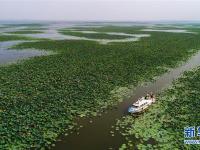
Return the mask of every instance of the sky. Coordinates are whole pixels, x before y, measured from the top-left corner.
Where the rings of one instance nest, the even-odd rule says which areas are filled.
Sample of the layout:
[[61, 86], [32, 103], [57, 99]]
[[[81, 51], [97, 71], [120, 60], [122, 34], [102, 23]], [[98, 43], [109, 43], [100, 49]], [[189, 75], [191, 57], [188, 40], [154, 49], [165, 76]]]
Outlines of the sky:
[[27, 20], [62, 21], [200, 21], [200, 0], [0, 0], [0, 20]]

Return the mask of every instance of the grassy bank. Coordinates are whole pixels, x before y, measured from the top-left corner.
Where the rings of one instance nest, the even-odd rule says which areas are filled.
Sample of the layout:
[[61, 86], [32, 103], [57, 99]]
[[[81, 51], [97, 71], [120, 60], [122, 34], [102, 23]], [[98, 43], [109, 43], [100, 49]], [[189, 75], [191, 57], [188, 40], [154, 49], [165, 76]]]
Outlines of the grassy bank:
[[[184, 127], [191, 126], [199, 126], [200, 122], [199, 115], [200, 111], [199, 100], [200, 94], [199, 90], [200, 86], [200, 69], [194, 71], [186, 72], [183, 77], [179, 79], [174, 83], [172, 87], [160, 94], [157, 101], [148, 111], [138, 118], [135, 119], [131, 116], [125, 117], [117, 122], [117, 130], [122, 129], [121, 134], [127, 139], [127, 143], [123, 144], [121, 148], [128, 149], [133, 149], [133, 147], [137, 147], [140, 149], [161, 149], [165, 150], [172, 149], [186, 149], [191, 150], [199, 148], [199, 145], [188, 145], [184, 144]], [[156, 142], [152, 145], [151, 139]], [[135, 137], [139, 139], [136, 140], [131, 140]]]
[[[94, 115], [115, 104], [122, 100], [124, 93], [128, 92], [129, 88], [150, 79], [167, 71], [161, 67], [174, 67], [181, 61], [186, 59], [200, 47], [200, 35], [167, 33], [152, 33], [151, 37], [147, 38], [142, 38], [141, 41], [124, 43], [119, 43], [107, 45], [101, 45], [96, 42], [90, 41], [63, 40], [55, 41], [51, 40], [47, 41], [30, 42], [21, 44], [14, 47], [19, 49], [28, 48], [33, 48], [58, 52], [56, 55], [38, 57], [28, 60], [23, 63], [13, 65], [0, 68], [0, 121], [0, 148], [5, 149], [19, 149], [40, 148], [50, 145], [61, 133], [68, 132], [74, 125], [73, 119], [79, 116]], [[189, 50], [196, 49], [193, 51]]]

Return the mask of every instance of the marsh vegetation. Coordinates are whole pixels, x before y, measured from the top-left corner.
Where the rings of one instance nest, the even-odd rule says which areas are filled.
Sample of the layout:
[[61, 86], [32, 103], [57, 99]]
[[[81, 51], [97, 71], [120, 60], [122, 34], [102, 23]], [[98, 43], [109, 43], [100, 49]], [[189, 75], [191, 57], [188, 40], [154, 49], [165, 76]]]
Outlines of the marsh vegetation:
[[[191, 145], [183, 144], [184, 140], [184, 127], [191, 126], [199, 126], [200, 122], [199, 117], [200, 110], [199, 103], [199, 98], [200, 94], [199, 90], [200, 86], [200, 68], [189, 72], [185, 72], [183, 76], [175, 82], [173, 84], [170, 88], [164, 91], [157, 97], [158, 99], [157, 103], [152, 106], [149, 110], [136, 119], [131, 116], [126, 116], [121, 119], [117, 121], [116, 129], [123, 135], [127, 142], [122, 145], [120, 149], [135, 149], [133, 148], [142, 149], [161, 149], [165, 150], [172, 149], [198, 149], [199, 145]], [[137, 140], [133, 139], [136, 138]]]
[[[200, 36], [199, 34], [141, 31], [143, 26], [120, 27], [114, 26], [107, 26], [105, 27], [87, 27], [87, 31], [108, 32], [116, 32], [130, 34], [149, 34], [152, 36], [140, 38], [138, 41], [118, 42], [102, 45], [95, 41], [83, 40], [40, 40], [22, 43], [12, 47], [15, 49], [35, 49], [55, 52], [54, 55], [43, 56], [32, 58], [23, 62], [23, 63], [0, 67], [0, 121], [0, 147], [3, 149], [23, 149], [51, 147], [51, 144], [55, 142], [62, 133], [68, 134], [76, 125], [75, 118], [88, 116], [89, 117], [98, 115], [122, 101], [124, 97], [134, 87], [144, 82], [153, 80], [155, 76], [158, 76], [168, 71], [168, 68], [172, 68], [186, 60], [192, 55], [200, 49]], [[172, 99], [165, 101], [166, 97], [161, 95], [159, 99], [159, 103], [152, 107], [152, 113], [159, 112], [168, 113], [171, 115], [176, 112], [167, 112], [171, 107], [170, 102]], [[141, 137], [151, 136], [158, 142], [158, 138], [153, 136], [153, 132], [157, 129], [161, 129], [162, 121], [167, 119], [163, 118], [156, 127], [147, 133], [136, 130], [131, 127], [127, 128], [131, 132], [130, 136], [136, 133]], [[1, 35], [0, 39], [5, 40], [31, 40], [27, 37], [14, 35]], [[119, 127], [132, 123], [133, 119], [127, 116], [118, 123]], [[120, 37], [106, 34], [90, 34], [91, 38], [101, 38], [106, 36], [106, 38], [115, 38]], [[135, 121], [134, 124], [143, 124], [144, 117], [151, 113], [145, 114]], [[171, 96], [176, 93], [175, 90], [171, 92], [166, 92]], [[78, 30], [85, 30], [85, 28], [77, 27]], [[147, 124], [155, 120], [148, 119]], [[190, 113], [184, 109], [182, 113]], [[195, 28], [195, 32], [199, 33], [199, 30]], [[186, 101], [182, 106], [186, 108]], [[83, 35], [76, 32], [77, 36]], [[174, 138], [170, 136], [172, 143]], [[156, 115], [154, 113], [150, 118]], [[129, 135], [125, 130], [125, 134]], [[162, 104], [162, 111], [160, 110]], [[168, 126], [173, 125], [169, 123]], [[145, 135], [140, 134], [145, 133]]]

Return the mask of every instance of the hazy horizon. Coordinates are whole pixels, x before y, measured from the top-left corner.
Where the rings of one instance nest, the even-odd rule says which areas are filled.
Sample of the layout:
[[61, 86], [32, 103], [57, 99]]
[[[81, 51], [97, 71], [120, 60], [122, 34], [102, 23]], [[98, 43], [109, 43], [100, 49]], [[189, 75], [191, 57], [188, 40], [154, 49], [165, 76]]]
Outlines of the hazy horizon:
[[9, 0], [0, 0], [1, 3], [0, 8], [0, 20], [3, 21], [74, 21], [97, 22], [159, 22], [181, 22], [179, 21], [200, 22], [200, 15], [200, 1], [196, 0], [72, 0]]

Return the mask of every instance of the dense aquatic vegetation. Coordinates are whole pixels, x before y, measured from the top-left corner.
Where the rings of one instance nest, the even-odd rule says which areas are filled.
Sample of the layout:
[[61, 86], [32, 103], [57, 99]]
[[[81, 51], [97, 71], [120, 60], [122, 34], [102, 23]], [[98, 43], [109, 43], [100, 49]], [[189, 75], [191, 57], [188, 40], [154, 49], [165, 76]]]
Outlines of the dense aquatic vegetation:
[[33, 34], [44, 33], [42, 31], [30, 30], [20, 30], [22, 31], [17, 31], [7, 32], [5, 33], [16, 34]]
[[45, 27], [41, 26], [43, 27], [38, 26], [37, 28], [37, 26], [35, 27], [29, 26], [31, 27], [26, 27], [20, 30], [22, 31], [26, 30], [24, 31], [35, 30], [40, 30], [38, 31], [43, 30], [47, 30], [48, 28], [49, 27]]
[[45, 25], [46, 24], [32, 23], [28, 23], [20, 24], [22, 23], [12, 24], [7, 23], [3, 24], [4, 26], [9, 27], [41, 27]]
[[[78, 31], [89, 31], [104, 32], [116, 32], [131, 33], [143, 33], [139, 30], [146, 28], [146, 26], [129, 26], [125, 27], [121, 26], [105, 26], [101, 27], [74, 27], [70, 29], [74, 29]], [[68, 30], [68, 28], [65, 29]]]
[[129, 38], [132, 36], [118, 35], [112, 35], [104, 33], [85, 33], [70, 31], [64, 30], [59, 31], [61, 34], [68, 35], [69, 35], [81, 37], [84, 37], [94, 39], [120, 39]]
[[8, 28], [6, 26], [0, 26], [0, 29]]
[[166, 26], [162, 24], [157, 24], [157, 25], [150, 26], [152, 25], [146, 26], [140, 26], [142, 25], [134, 26], [129, 26], [125, 27], [121, 26], [106, 26], [95, 28], [94, 26], [93, 28], [89, 27], [75, 27], [71, 28], [72, 30], [83, 31], [88, 31], [105, 32], [114, 32], [131, 33], [148, 33], [150, 32], [141, 31], [144, 29], [150, 29], [167, 30], [185, 30], [193, 32], [195, 32], [199, 33], [200, 31], [200, 30], [199, 26], [195, 26], [191, 25], [191, 26], [176, 24], [170, 24], [167, 26], [166, 24]]
[[0, 42], [6, 41], [10, 41], [23, 40], [37, 40], [37, 38], [33, 38], [24, 36], [12, 35], [0, 35]]
[[[166, 25], [160, 24], [157, 24], [153, 25], [151, 27], [151, 25], [145, 28], [150, 28], [164, 30], [176, 30], [179, 29], [177, 30], [182, 29], [186, 29], [187, 27], [186, 23], [185, 25], [181, 24], [164, 24]], [[192, 28], [192, 27], [193, 26], [189, 27]]]
[[[73, 119], [80, 116], [90, 115], [94, 116], [122, 100], [121, 91], [128, 92], [132, 87], [163, 73], [167, 71], [165, 68], [176, 66], [181, 61], [186, 59], [200, 48], [200, 40], [199, 35], [168, 33], [151, 33], [151, 37], [142, 39], [136, 42], [118, 43], [106, 45], [101, 45], [93, 41], [67, 40], [56, 40], [29, 42], [23, 43], [13, 47], [18, 49], [31, 48], [53, 51], [58, 54], [53, 55], [36, 57], [19, 64], [15, 64], [8, 66], [0, 67], [0, 149], [20, 149], [39, 148], [46, 147], [56, 140], [61, 133], [67, 132], [75, 126]], [[119, 27], [119, 33], [127, 28]], [[131, 31], [131, 26], [127, 31]]]
[[[123, 144], [122, 148], [131, 149], [136, 146], [140, 149], [161, 149], [165, 150], [172, 149], [199, 149], [199, 145], [188, 145], [184, 144], [184, 127], [191, 126], [199, 126], [200, 122], [200, 103], [199, 99], [200, 95], [200, 67], [199, 69], [185, 73], [183, 77], [174, 82], [173, 86], [159, 95], [156, 104], [150, 107], [150, 109], [138, 118], [134, 118], [131, 116], [127, 116], [117, 122], [117, 129], [123, 128], [120, 133], [127, 139], [127, 143]], [[155, 141], [153, 144], [147, 142], [152, 139]], [[137, 140], [132, 140], [133, 136], [139, 139]], [[139, 143], [134, 143], [136, 141]]]
[[193, 32], [200, 34], [200, 29], [198, 25], [197, 27], [195, 26], [193, 27], [186, 27], [187, 30]]

